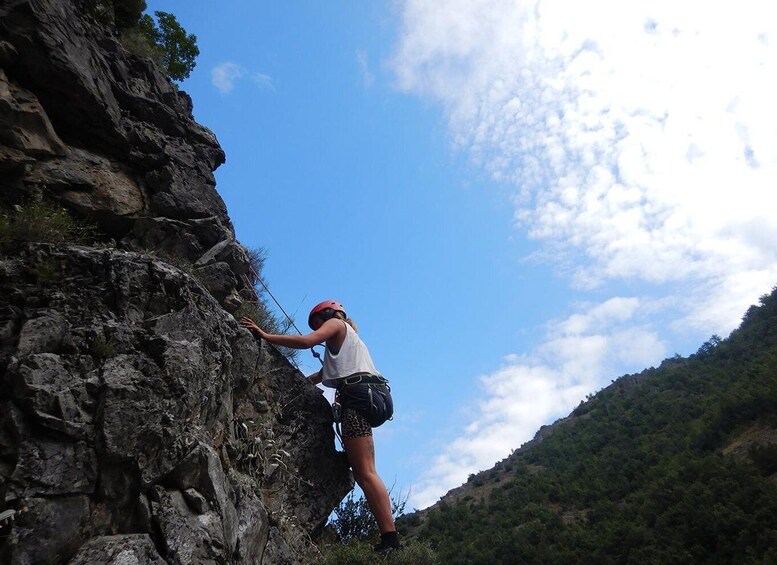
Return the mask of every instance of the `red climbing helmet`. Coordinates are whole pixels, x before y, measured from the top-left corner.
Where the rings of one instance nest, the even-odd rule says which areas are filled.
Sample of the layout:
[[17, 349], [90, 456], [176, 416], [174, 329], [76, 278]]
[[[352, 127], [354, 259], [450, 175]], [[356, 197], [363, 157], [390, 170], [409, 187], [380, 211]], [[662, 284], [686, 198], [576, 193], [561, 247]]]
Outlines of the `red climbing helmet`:
[[309, 327], [313, 328], [312, 324], [313, 316], [322, 311], [326, 309], [330, 309], [341, 312], [347, 317], [344, 306], [339, 302], [335, 300], [326, 300], [316, 305], [310, 312], [308, 319], [308, 323]]

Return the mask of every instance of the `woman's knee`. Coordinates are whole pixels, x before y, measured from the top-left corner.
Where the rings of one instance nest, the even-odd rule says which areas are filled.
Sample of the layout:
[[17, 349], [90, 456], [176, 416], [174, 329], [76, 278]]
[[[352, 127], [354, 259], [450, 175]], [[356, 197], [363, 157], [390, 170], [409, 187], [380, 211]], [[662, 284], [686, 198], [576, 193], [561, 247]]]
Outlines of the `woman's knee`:
[[374, 469], [358, 469], [354, 468], [353, 471], [354, 478], [357, 483], [360, 487], [365, 484], [372, 484], [380, 480], [380, 479], [377, 473]]

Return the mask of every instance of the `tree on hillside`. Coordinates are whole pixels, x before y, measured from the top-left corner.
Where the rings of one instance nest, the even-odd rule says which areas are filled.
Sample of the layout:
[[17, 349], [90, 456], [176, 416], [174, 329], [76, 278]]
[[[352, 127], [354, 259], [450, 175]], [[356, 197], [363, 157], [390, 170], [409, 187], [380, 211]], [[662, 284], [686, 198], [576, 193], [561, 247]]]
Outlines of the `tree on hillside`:
[[173, 14], [167, 12], [155, 11], [158, 27], [151, 16], [143, 13], [137, 25], [148, 41], [160, 51], [160, 64], [172, 80], [181, 81], [187, 78], [196, 65], [195, 59], [199, 54], [199, 50], [196, 44], [197, 39], [194, 34], [187, 34]]
[[414, 521], [399, 521], [407, 539], [418, 539], [435, 547], [441, 561], [447, 564], [540, 563], [776, 563], [774, 549], [777, 545], [777, 442], [777, 288], [748, 311], [741, 326], [725, 339], [714, 334], [696, 353], [685, 359], [678, 357], [639, 374], [624, 376], [586, 401], [569, 417], [551, 426], [540, 440], [515, 451], [501, 467], [477, 474], [463, 488], [464, 497], [444, 499]]
[[[112, 23], [125, 48], [138, 55], [151, 58], [160, 65], [172, 80], [181, 81], [187, 78], [196, 65], [195, 59], [199, 54], [196, 35], [187, 33], [173, 14], [161, 11], [155, 11], [154, 16], [144, 13], [147, 8], [146, 0], [91, 0], [91, 9], [96, 16], [107, 23]], [[106, 13], [114, 16], [106, 18]]]

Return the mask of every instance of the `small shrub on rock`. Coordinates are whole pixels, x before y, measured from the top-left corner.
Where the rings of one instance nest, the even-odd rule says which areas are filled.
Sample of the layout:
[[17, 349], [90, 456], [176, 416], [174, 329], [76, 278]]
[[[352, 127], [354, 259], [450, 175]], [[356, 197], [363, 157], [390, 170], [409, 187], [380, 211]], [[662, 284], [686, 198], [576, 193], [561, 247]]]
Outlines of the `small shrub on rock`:
[[11, 213], [1, 216], [0, 225], [0, 244], [31, 242], [62, 243], [84, 243], [93, 237], [95, 229], [71, 216], [65, 209], [44, 201], [27, 203], [23, 205], [16, 206]]
[[[247, 317], [254, 321], [261, 328], [270, 333], [285, 333], [290, 328], [281, 326], [278, 320], [268, 309], [262, 302], [249, 301], [245, 301], [233, 312], [233, 316], [238, 320], [242, 317]], [[276, 347], [293, 365], [298, 366], [300, 350], [284, 347]]]
[[441, 562], [429, 544], [422, 542], [412, 542], [407, 544], [401, 549], [391, 553], [384, 558], [377, 557], [370, 542], [360, 540], [356, 540], [346, 544], [340, 544], [322, 547], [322, 556], [317, 565], [372, 565], [379, 563], [386, 565], [439, 565]]
[[161, 11], [154, 11], [155, 19], [149, 14], [140, 14], [134, 24], [128, 26], [120, 31], [121, 42], [128, 51], [144, 57], [149, 57], [157, 63], [173, 81], [181, 81], [187, 78], [196, 65], [196, 59], [199, 54], [196, 35], [187, 33], [173, 14]]

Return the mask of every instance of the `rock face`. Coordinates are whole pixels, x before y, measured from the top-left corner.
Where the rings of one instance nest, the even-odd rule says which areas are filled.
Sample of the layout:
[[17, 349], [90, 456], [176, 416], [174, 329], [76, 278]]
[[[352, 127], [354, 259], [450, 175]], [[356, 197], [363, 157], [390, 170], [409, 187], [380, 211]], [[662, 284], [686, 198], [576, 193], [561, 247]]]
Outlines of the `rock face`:
[[[213, 133], [193, 121], [191, 103], [150, 61], [127, 52], [108, 27], [91, 16], [95, 4], [111, 5], [112, 0], [1, 0], [0, 5], [0, 203], [6, 207], [35, 197], [57, 201], [78, 215], [87, 216], [117, 244], [116, 250], [30, 243], [0, 249], [0, 563], [18, 565], [60, 563], [274, 564], [307, 562], [314, 551], [311, 541], [352, 483], [343, 455], [335, 451], [329, 404], [273, 347], [256, 343], [228, 312], [252, 294], [247, 251], [238, 243], [212, 173], [225, 159]], [[145, 252], [184, 264], [196, 278]]]
[[[152, 250], [195, 263], [217, 244], [222, 252], [208, 255], [209, 262], [221, 262], [218, 286], [213, 293], [227, 306], [234, 306], [249, 289], [244, 277], [249, 272], [247, 251], [235, 241], [234, 232], [223, 202], [216, 191], [213, 171], [226, 159], [213, 133], [193, 121], [191, 99], [176, 88], [151, 61], [127, 52], [108, 27], [91, 18], [96, 0], [4, 0], [0, 5], [0, 170], [4, 200], [17, 203], [41, 194], [93, 219], [126, 250]], [[98, 0], [110, 6], [111, 0]]]
[[4, 507], [18, 510], [16, 520], [0, 541], [0, 562], [15, 564], [70, 563], [299, 563], [308, 560], [312, 550], [310, 540], [351, 485], [344, 458], [335, 449], [328, 402], [273, 347], [256, 343], [196, 280], [166, 263], [140, 254], [106, 249], [31, 244], [0, 261], [0, 373], [0, 497]]

